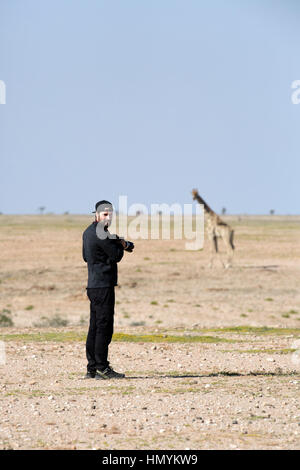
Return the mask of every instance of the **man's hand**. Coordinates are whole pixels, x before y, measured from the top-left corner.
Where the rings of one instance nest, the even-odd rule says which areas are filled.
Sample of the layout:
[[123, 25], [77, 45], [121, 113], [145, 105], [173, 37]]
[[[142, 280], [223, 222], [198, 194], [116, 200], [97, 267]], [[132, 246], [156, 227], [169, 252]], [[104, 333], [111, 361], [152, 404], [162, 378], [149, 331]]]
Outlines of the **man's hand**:
[[130, 252], [132, 252], [134, 248], [134, 244], [132, 242], [128, 241], [126, 241], [127, 245], [125, 249], [125, 251]]
[[125, 239], [122, 239], [120, 240], [125, 251], [130, 252], [132, 252], [134, 248], [134, 244], [132, 242], [124, 240]]

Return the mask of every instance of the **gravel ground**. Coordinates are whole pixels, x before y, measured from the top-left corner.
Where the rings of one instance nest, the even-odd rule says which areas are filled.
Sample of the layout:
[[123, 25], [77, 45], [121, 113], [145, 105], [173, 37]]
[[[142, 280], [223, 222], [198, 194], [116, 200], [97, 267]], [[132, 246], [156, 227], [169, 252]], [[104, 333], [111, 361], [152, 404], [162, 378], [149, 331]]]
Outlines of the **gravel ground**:
[[[85, 291], [87, 270], [81, 256], [81, 233], [92, 220], [86, 216], [2, 216], [0, 220], [0, 337], [6, 353], [6, 362], [0, 354], [1, 395], [0, 418], [0, 449], [300, 449], [300, 407], [299, 398], [300, 376], [300, 298], [299, 294], [300, 260], [300, 217], [271, 217], [223, 216], [234, 227], [236, 249], [232, 269], [224, 270], [217, 258], [214, 269], [208, 269], [209, 251], [205, 243], [203, 251], [191, 252], [185, 250], [185, 240], [136, 240], [134, 254], [126, 254], [119, 267], [119, 285], [116, 292], [115, 336], [110, 348], [110, 360], [115, 370], [127, 373], [125, 380], [83, 380], [86, 368], [85, 339], [88, 327], [89, 306]], [[4, 319], [10, 326], [4, 328]]]
[[[110, 349], [111, 361], [115, 369], [126, 373], [126, 379], [108, 381], [83, 378], [85, 371], [84, 342], [20, 342], [12, 340], [6, 342], [6, 364], [1, 366], [1, 449], [28, 449], [300, 449], [300, 365], [293, 361], [293, 353], [281, 353], [291, 346], [291, 336], [246, 336], [236, 343], [199, 344], [195, 343], [131, 343], [113, 342]], [[234, 335], [218, 335], [233, 341]], [[269, 352], [260, 352], [267, 347]]]

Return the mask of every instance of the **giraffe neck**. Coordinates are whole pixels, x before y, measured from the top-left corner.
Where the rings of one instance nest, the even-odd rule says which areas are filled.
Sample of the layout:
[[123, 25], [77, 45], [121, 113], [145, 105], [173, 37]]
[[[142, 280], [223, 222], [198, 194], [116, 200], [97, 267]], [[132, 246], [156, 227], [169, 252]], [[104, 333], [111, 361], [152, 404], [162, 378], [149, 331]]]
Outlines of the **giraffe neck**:
[[202, 197], [198, 194], [197, 193], [196, 200], [197, 200], [199, 204], [203, 204], [204, 206], [204, 211], [208, 214], [212, 215], [215, 214], [213, 210], [209, 207]]

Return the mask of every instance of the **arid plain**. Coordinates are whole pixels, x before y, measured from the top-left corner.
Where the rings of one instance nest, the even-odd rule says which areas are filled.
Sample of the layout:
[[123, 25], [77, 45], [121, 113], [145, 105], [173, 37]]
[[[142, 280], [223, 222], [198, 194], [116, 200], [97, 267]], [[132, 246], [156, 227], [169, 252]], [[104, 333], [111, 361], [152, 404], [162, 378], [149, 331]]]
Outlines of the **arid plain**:
[[10, 216], [0, 215], [0, 294], [1, 385], [0, 448], [6, 449], [300, 449], [300, 443], [300, 216], [223, 216], [235, 230], [235, 253], [232, 267], [225, 271], [217, 258], [213, 269], [208, 268], [209, 252], [206, 240], [202, 251], [185, 251], [185, 240], [136, 240], [134, 254], [126, 253], [119, 266], [119, 285], [116, 289], [115, 333], [110, 349], [110, 361], [115, 369], [126, 373], [126, 379], [105, 381], [83, 379], [86, 367], [85, 344], [89, 315], [89, 303], [85, 293], [87, 269], [81, 257], [82, 232], [92, 220], [91, 216], [65, 215]]

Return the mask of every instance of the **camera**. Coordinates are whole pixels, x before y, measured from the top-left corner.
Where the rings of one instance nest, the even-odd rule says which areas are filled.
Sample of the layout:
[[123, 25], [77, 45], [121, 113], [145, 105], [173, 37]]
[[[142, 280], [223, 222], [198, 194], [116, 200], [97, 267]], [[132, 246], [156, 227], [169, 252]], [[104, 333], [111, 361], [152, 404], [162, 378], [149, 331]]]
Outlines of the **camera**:
[[[130, 252], [132, 252], [134, 248], [134, 246], [133, 242], [125, 240], [123, 237], [119, 237], [118, 235], [114, 235], [114, 237], [116, 237], [117, 242], [122, 244], [123, 247], [125, 251]], [[125, 242], [125, 246], [124, 248], [123, 242]]]
[[130, 241], [126, 241], [125, 239], [126, 245], [127, 246], [123, 249], [128, 252], [132, 252], [134, 248], [134, 244]]

